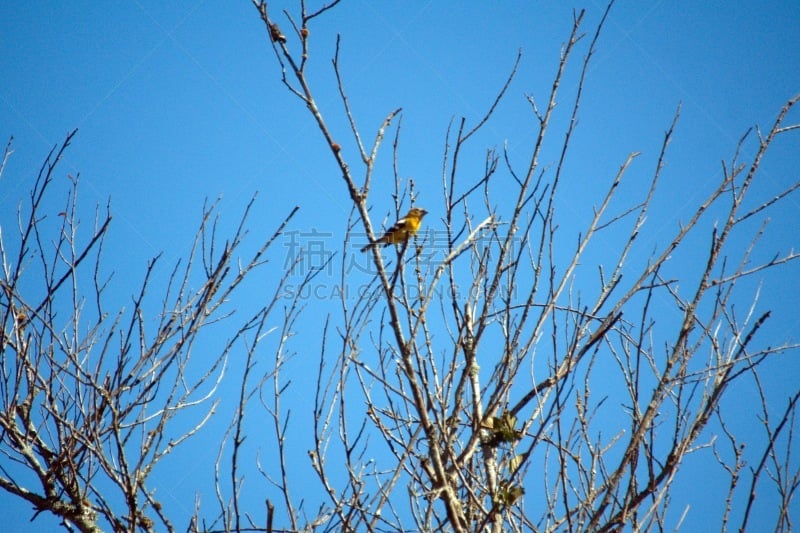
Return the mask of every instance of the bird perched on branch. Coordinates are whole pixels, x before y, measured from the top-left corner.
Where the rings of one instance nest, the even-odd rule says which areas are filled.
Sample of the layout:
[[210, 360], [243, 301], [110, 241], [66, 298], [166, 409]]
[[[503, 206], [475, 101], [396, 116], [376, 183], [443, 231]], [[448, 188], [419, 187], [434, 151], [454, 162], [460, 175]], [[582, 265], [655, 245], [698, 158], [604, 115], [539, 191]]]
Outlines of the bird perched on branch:
[[405, 243], [410, 238], [417, 233], [421, 225], [422, 218], [428, 213], [425, 209], [415, 207], [410, 209], [408, 213], [400, 219], [385, 232], [383, 236], [371, 243], [365, 246], [361, 249], [362, 253], [371, 247], [383, 244], [385, 246], [392, 244]]
[[270, 38], [274, 42], [286, 43], [287, 39], [280, 29], [277, 23], [269, 23]]

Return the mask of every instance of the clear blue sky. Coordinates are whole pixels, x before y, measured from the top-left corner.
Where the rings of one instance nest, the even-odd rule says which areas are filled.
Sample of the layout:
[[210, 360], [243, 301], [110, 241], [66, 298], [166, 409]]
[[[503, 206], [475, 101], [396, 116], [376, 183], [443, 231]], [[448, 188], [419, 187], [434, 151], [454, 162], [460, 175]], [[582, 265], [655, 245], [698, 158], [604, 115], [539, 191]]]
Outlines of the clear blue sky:
[[[138, 285], [148, 258], [165, 250], [163, 270], [188, 251], [204, 199], [222, 196], [221, 213], [232, 224], [255, 191], [260, 195], [250, 228], [270, 232], [294, 204], [301, 207], [293, 229], [329, 232], [332, 249], [340, 248], [350, 204], [336, 167], [302, 104], [283, 89], [263, 25], [249, 0], [233, 2], [3, 2], [0, 15], [0, 142], [14, 135], [15, 153], [0, 184], [0, 222], [5, 233], [13, 227], [17, 204], [26, 195], [44, 155], [74, 127], [80, 130], [61, 167], [61, 175], [80, 173], [84, 220], [110, 197], [114, 218], [105, 264], [114, 271], [122, 299]], [[592, 179], [608, 180], [632, 150], [644, 153], [636, 171], [645, 180], [652, 171], [660, 142], [679, 102], [684, 103], [668, 165], [663, 197], [653, 215], [674, 227], [720, 174], [720, 160], [729, 160], [739, 136], [754, 123], [768, 128], [783, 103], [800, 90], [800, 3], [772, 1], [722, 2], [620, 2], [612, 11], [589, 74], [570, 171], [579, 178], [565, 185], [567, 194], [592, 194]], [[312, 77], [320, 106], [343, 143], [346, 158], [357, 164], [330, 71], [335, 32], [342, 33], [342, 62], [346, 86], [358, 121], [367, 140], [390, 110], [404, 107], [400, 174], [415, 178], [422, 205], [433, 206], [430, 224], [436, 222], [445, 131], [451, 118], [465, 116], [473, 122], [487, 110], [521, 48], [524, 54], [518, 75], [497, 117], [480, 141], [499, 148], [507, 139], [512, 156], [526, 154], [534, 129], [523, 95], [547, 96], [562, 45], [571, 27], [572, 6], [565, 2], [380, 2], [347, 0], [312, 26]], [[764, 287], [762, 299], [786, 314], [771, 331], [778, 341], [798, 336], [799, 267], [791, 265]], [[765, 163], [763, 198], [796, 180], [799, 140], [796, 135]], [[767, 234], [768, 251], [799, 247], [800, 205], [796, 197], [781, 208], [784, 222]], [[196, 488], [184, 479], [194, 473], [181, 470], [158, 490], [189, 511]], [[391, 207], [391, 181], [387, 173], [375, 183], [371, 200], [379, 221]], [[0, 493], [0, 510], [16, 509], [14, 527], [28, 527], [28, 508]], [[591, 34], [606, 4], [592, 0], [574, 5], [587, 10], [585, 30]], [[796, 385], [800, 366], [793, 361], [776, 384]], [[703, 503], [698, 501], [689, 513], [693, 524], [702, 524]], [[295, 10], [294, 2], [274, 2], [270, 11]], [[319, 331], [304, 331], [310, 346], [318, 346]], [[669, 232], [654, 231], [647, 236], [661, 245]], [[214, 454], [194, 451], [203, 463]], [[382, 169], [391, 168], [387, 150]]]

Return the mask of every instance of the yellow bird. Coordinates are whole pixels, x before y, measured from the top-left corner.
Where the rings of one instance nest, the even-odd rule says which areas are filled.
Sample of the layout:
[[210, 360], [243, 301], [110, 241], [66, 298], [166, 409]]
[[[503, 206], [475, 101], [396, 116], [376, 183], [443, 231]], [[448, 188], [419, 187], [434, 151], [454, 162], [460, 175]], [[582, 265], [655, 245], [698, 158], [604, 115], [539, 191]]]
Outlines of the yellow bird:
[[405, 243], [411, 237], [416, 234], [420, 227], [422, 219], [427, 213], [425, 209], [415, 207], [410, 209], [408, 213], [401, 218], [384, 233], [384, 235], [377, 240], [361, 248], [362, 253], [371, 247], [382, 244], [385, 246], [392, 244]]

